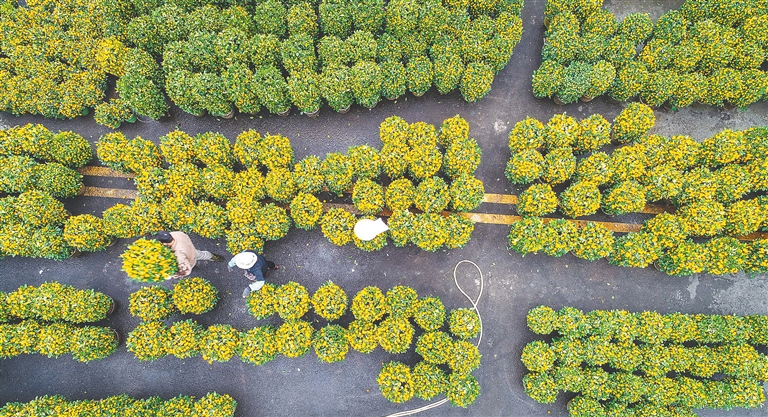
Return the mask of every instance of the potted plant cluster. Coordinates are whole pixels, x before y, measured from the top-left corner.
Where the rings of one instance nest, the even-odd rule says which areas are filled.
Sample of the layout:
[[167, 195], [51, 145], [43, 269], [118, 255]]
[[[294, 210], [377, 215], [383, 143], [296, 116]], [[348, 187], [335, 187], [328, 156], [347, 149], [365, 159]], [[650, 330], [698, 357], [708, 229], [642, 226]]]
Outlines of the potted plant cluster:
[[[722, 359], [746, 364], [759, 356], [753, 346], [762, 339], [749, 338], [749, 330], [756, 330], [768, 321], [765, 316], [748, 316], [690, 315], [675, 313], [663, 315], [655, 312], [632, 313], [620, 310], [597, 310], [585, 313], [569, 306], [556, 311], [546, 306], [539, 306], [528, 312], [528, 325], [533, 332], [542, 335], [557, 334], [553, 342], [535, 340], [524, 347], [521, 358], [528, 371], [523, 381], [526, 393], [537, 402], [553, 403], [561, 391], [576, 392], [578, 397], [568, 403], [569, 413], [579, 415], [596, 415], [629, 408], [661, 409], [671, 404], [684, 409], [717, 407], [719, 403], [751, 408], [759, 405], [760, 376], [756, 379], [746, 376], [753, 373], [749, 366], [720, 366]], [[662, 391], [653, 389], [661, 379], [666, 388]], [[692, 390], [701, 394], [693, 398], [684, 394]], [[730, 376], [726, 378], [712, 378], [718, 372]], [[606, 396], [613, 399], [608, 403], [601, 402]], [[704, 387], [719, 387], [712, 392]], [[684, 373], [689, 373], [697, 378], [688, 377]], [[736, 389], [741, 395], [732, 395]], [[600, 382], [586, 384], [590, 380]]]
[[532, 81], [534, 97], [550, 97], [562, 103], [575, 102], [582, 94], [585, 100], [605, 93], [614, 101], [629, 101], [636, 97], [653, 107], [667, 105], [674, 110], [699, 102], [704, 104], [723, 107], [729, 105], [743, 107], [763, 99], [764, 92], [757, 80], [764, 79], [765, 73], [757, 68], [762, 64], [756, 25], [765, 15], [760, 11], [756, 17], [749, 6], [724, 12], [727, 7], [705, 3], [686, 4], [661, 16], [655, 23], [645, 13], [631, 13], [620, 21], [599, 2], [592, 3], [586, 8], [582, 2], [557, 2], [557, 6], [547, 6], [545, 17], [546, 36], [542, 50], [542, 65], [534, 72]]

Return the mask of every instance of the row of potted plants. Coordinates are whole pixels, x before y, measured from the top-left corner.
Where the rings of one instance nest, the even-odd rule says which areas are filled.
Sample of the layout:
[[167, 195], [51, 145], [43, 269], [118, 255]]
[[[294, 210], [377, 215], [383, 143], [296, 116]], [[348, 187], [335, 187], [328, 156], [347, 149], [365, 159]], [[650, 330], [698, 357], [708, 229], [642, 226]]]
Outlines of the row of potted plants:
[[766, 368], [768, 357], [758, 353], [752, 345], [724, 346], [713, 347], [705, 346], [687, 347], [679, 344], [663, 345], [644, 345], [624, 344], [606, 339], [583, 340], [579, 339], [569, 340], [565, 339], [551, 344], [541, 341], [529, 342], [523, 350], [522, 360], [529, 371], [538, 373], [552, 371], [558, 366], [608, 366], [619, 371], [638, 374], [645, 377], [658, 377], [665, 376], [672, 372], [683, 373], [702, 378], [710, 378], [715, 374], [721, 374], [727, 377], [762, 381], [768, 379], [768, 372]]
[[[129, 42], [139, 48], [162, 56], [166, 92], [173, 102], [188, 113], [201, 115], [206, 111], [215, 116], [231, 117], [234, 109], [253, 114], [265, 107], [270, 113], [287, 114], [293, 104], [303, 113], [316, 115], [324, 99], [335, 111], [346, 112], [353, 103], [372, 108], [384, 97], [394, 99], [401, 96], [408, 90], [419, 97], [434, 85], [442, 95], [459, 88], [466, 101], [476, 101], [488, 93], [496, 71], [504, 67], [522, 34], [522, 24], [519, 15], [523, 4], [500, 2], [486, 10], [470, 13], [463, 6], [434, 4], [425, 7], [414, 2], [361, 2], [298, 3], [286, 8], [281, 2], [272, 0], [254, 7], [250, 14], [241, 5], [222, 10], [208, 5], [186, 12], [178, 5], [163, 5], [153, 11], [134, 17], [125, 29]], [[182, 17], [168, 27], [167, 14]], [[140, 77], [133, 77], [125, 83], [143, 82]], [[354, 22], [359, 13], [364, 15], [363, 22]]]
[[85, 414], [102, 415], [106, 414], [121, 415], [143, 414], [155, 416], [164, 415], [174, 415], [222, 417], [233, 417], [237, 403], [230, 395], [211, 392], [198, 399], [192, 396], [181, 395], [165, 400], [157, 396], [141, 399], [132, 398], [124, 394], [96, 400], [74, 400], [70, 401], [60, 395], [48, 395], [37, 398], [27, 403], [9, 402], [0, 409], [0, 415], [80, 415]]
[[558, 335], [550, 342], [532, 341], [523, 348], [521, 359], [530, 372], [523, 379], [524, 389], [529, 396], [540, 403], [553, 403], [561, 390], [579, 394], [568, 404], [569, 414], [575, 416], [620, 415], [626, 413], [673, 410], [690, 416], [694, 408], [729, 409], [733, 407], [755, 408], [765, 400], [761, 382], [768, 377], [768, 359], [757, 351], [753, 345], [764, 345], [768, 317], [759, 315], [752, 316], [690, 315], [678, 313], [665, 314], [649, 311], [634, 313], [622, 310], [597, 310], [585, 313], [573, 307], [565, 307], [556, 311], [544, 305], [530, 310], [527, 317], [529, 328], [536, 334], [548, 335], [554, 332]]
[[[72, 118], [97, 108], [97, 121], [113, 128], [132, 119], [131, 113], [157, 119], [167, 113], [166, 94], [183, 110], [196, 114], [205, 111], [223, 117], [236, 108], [253, 114], [263, 107], [276, 114], [290, 109], [292, 103], [309, 114], [318, 111], [321, 95], [338, 111], [355, 101], [372, 108], [382, 97], [399, 97], [408, 89], [420, 95], [434, 84], [442, 94], [460, 88], [466, 100], [475, 101], [487, 93], [496, 72], [505, 66], [522, 34], [521, 1], [484, 3], [480, 6], [440, 2], [423, 5], [413, 1], [295, 2], [287, 5], [277, 0], [270, 0], [254, 5], [221, 6], [215, 5], [167, 4], [139, 7], [104, 3], [19, 7], [9, 7], [2, 20], [12, 35], [2, 45], [9, 52], [5, 70], [0, 76], [4, 85], [0, 108], [14, 114], [41, 114], [47, 117]], [[104, 100], [108, 74], [117, 77], [118, 99]], [[327, 71], [317, 72], [318, 57]], [[59, 45], [55, 52], [40, 45]], [[162, 57], [162, 69], [154, 59]], [[85, 32], [72, 29], [89, 26]]]
[[85, 362], [102, 359], [112, 354], [118, 346], [118, 335], [114, 330], [108, 327], [88, 326], [78, 327], [66, 322], [42, 323], [32, 320], [25, 320], [18, 323], [6, 323], [0, 324], [0, 358], [9, 358], [24, 354], [31, 354], [36, 353], [50, 357], [57, 357], [64, 354], [71, 353], [74, 360]]
[[97, 322], [106, 318], [115, 308], [115, 301], [106, 294], [89, 289], [83, 290], [55, 281], [44, 283], [37, 287], [25, 285], [11, 292], [6, 293], [0, 292], [0, 322], [5, 322], [17, 319], [34, 319], [46, 321], [63, 321], [73, 323]]
[[139, 318], [144, 321], [163, 320], [168, 318], [175, 314], [202, 314], [213, 309], [218, 301], [218, 291], [207, 279], [196, 277], [179, 279], [170, 289], [157, 285], [143, 287], [129, 296], [129, 310], [131, 315]]
[[705, 272], [716, 275], [731, 274], [743, 271], [753, 274], [768, 271], [768, 239], [758, 239], [748, 242], [742, 242], [733, 237], [714, 237], [702, 243], [696, 242], [690, 238], [690, 223], [698, 221], [705, 225], [713, 220], [711, 211], [702, 210], [701, 215], [686, 217], [663, 213], [645, 222], [640, 232], [631, 232], [616, 238], [613, 232], [597, 222], [589, 222], [582, 228], [565, 219], [543, 219], [539, 217], [528, 217], [512, 224], [508, 238], [510, 248], [522, 255], [543, 252], [550, 256], [560, 257], [570, 252], [580, 258], [592, 261], [606, 257], [612, 265], [643, 268], [652, 264], [662, 272], [676, 276], [686, 276]]
[[83, 114], [103, 100], [106, 88], [106, 77], [93, 60], [94, 46], [104, 34], [102, 26], [98, 24], [100, 6], [94, 2], [70, 2], [52, 5], [42, 4], [21, 5], [12, 4], [5, 8], [1, 19], [8, 36], [3, 37], [2, 48], [4, 52], [3, 69], [0, 73], [0, 110], [17, 115], [28, 113], [41, 115], [51, 118], [73, 118]]
[[687, 342], [695, 342], [699, 345], [768, 345], [768, 316], [760, 315], [745, 316], [690, 314], [675, 313], [663, 314], [651, 311], [634, 313], [623, 310], [598, 310], [587, 312], [571, 307], [564, 307], [557, 311], [547, 306], [538, 306], [528, 312], [527, 323], [530, 330], [538, 335], [549, 335], [555, 332], [559, 335], [569, 339], [587, 338], [594, 336], [600, 339], [614, 339], [624, 344], [635, 342], [650, 344], [681, 344]]
[[14, 156], [4, 157], [0, 156], [0, 166], [4, 167], [0, 171], [0, 192], [8, 194], [19, 193], [32, 189], [40, 190], [58, 198], [73, 197], [79, 193], [83, 186], [81, 174], [75, 170], [57, 163], [38, 163], [32, 158], [25, 156]]
[[55, 133], [40, 124], [29, 124], [0, 130], [0, 156], [24, 156], [32, 158], [41, 163], [57, 163], [70, 168], [78, 168], [87, 164], [93, 158], [93, 150], [89, 142], [79, 134], [69, 131], [59, 131]]
[[[160, 146], [139, 137], [129, 140], [120, 133], [105, 134], [97, 144], [97, 153], [102, 163], [120, 171], [137, 173], [135, 180], [140, 196], [141, 214], [123, 205], [104, 212], [103, 227], [107, 235], [125, 238], [147, 233], [163, 227], [197, 233], [208, 238], [227, 237], [229, 249], [233, 254], [245, 249], [260, 248], [265, 240], [279, 239], [287, 233], [292, 223], [299, 228], [312, 229], [320, 225], [331, 242], [341, 245], [354, 241], [363, 250], [378, 250], [387, 243], [385, 234], [372, 241], [362, 242], [351, 233], [356, 216], [341, 209], [333, 209], [323, 215], [323, 205], [315, 195], [325, 188], [340, 195], [352, 189], [352, 199], [357, 210], [364, 214], [377, 214], [386, 207], [396, 212], [391, 235], [395, 244], [401, 246], [412, 242], [426, 250], [434, 251], [444, 246], [451, 248], [463, 246], [471, 236], [473, 223], [454, 214], [446, 218], [436, 214], [449, 208], [455, 211], [470, 211], [481, 203], [484, 193], [483, 183], [472, 175], [480, 162], [481, 152], [475, 140], [469, 137], [469, 125], [459, 116], [446, 119], [439, 129], [422, 122], [410, 124], [395, 115], [381, 124], [380, 133], [384, 145], [381, 152], [367, 145], [350, 147], [347, 154], [329, 153], [323, 161], [311, 155], [295, 164], [290, 141], [281, 135], [262, 136], [254, 131], [241, 132], [233, 146], [223, 135], [208, 132], [192, 137], [181, 131], [174, 131], [160, 138]], [[288, 206], [289, 211], [277, 204], [262, 205], [256, 201], [266, 197]], [[384, 173], [393, 180], [386, 189], [378, 182]], [[236, 161], [246, 167], [244, 171], [233, 171]], [[429, 214], [413, 214], [407, 210], [414, 207]], [[172, 165], [166, 169], [161, 168], [163, 159]], [[442, 170], [449, 180], [436, 175]], [[128, 226], [112, 222], [130, 222]]]
[[602, 2], [577, 2], [555, 1], [557, 5], [548, 7], [545, 13], [546, 37], [542, 52], [543, 63], [533, 74], [534, 95], [541, 98], [553, 97], [558, 104], [585, 101], [604, 94], [618, 101], [628, 101], [637, 96], [650, 106], [660, 106], [668, 102], [672, 108], [685, 107], [695, 102], [722, 107], [727, 103], [742, 107], [764, 99], [766, 74], [760, 67], [765, 60], [765, 50], [768, 40], [761, 29], [766, 15], [764, 8], [752, 2], [726, 12], [708, 2], [688, 1], [678, 10], [671, 10], [660, 17], [655, 24], [646, 13], [631, 13], [620, 22], [606, 9], [601, 8]]
[[[313, 348], [320, 361], [331, 363], [344, 360], [350, 348], [363, 353], [370, 353], [380, 345], [389, 353], [405, 353], [412, 347], [415, 330], [411, 319], [425, 332], [416, 339], [415, 350], [425, 361], [416, 367], [413, 374], [405, 371], [408, 387], [395, 389], [393, 382], [402, 376], [402, 372], [387, 374], [383, 369], [378, 379], [384, 396], [394, 402], [403, 402], [415, 395], [427, 400], [443, 392], [453, 404], [464, 407], [472, 403], [479, 393], [479, 386], [470, 372], [479, 366], [481, 356], [476, 346], [467, 341], [479, 335], [481, 323], [475, 310], [460, 308], [448, 313], [438, 297], [418, 297], [417, 291], [405, 286], [396, 286], [385, 293], [376, 287], [367, 287], [357, 293], [350, 302], [345, 290], [328, 280], [311, 296], [305, 287], [293, 281], [279, 286], [267, 283], [260, 291], [251, 293], [247, 300], [249, 312], [258, 319], [264, 319], [276, 314], [284, 321], [279, 327], [265, 325], [242, 332], [228, 325], [218, 324], [205, 328], [191, 319], [174, 322], [169, 326], [159, 321], [173, 314], [170, 292], [176, 300], [177, 287], [172, 291], [156, 286], [146, 287], [131, 295], [131, 313], [145, 320], [130, 333], [126, 342], [128, 349], [140, 360], [155, 360], [168, 355], [184, 358], [199, 356], [209, 362], [226, 362], [237, 354], [243, 362], [260, 365], [275, 359], [278, 353], [290, 358], [301, 357]], [[317, 330], [304, 317], [311, 309], [329, 323]], [[348, 310], [355, 317], [347, 328], [331, 323], [344, 317]], [[452, 370], [450, 376], [438, 366]]]

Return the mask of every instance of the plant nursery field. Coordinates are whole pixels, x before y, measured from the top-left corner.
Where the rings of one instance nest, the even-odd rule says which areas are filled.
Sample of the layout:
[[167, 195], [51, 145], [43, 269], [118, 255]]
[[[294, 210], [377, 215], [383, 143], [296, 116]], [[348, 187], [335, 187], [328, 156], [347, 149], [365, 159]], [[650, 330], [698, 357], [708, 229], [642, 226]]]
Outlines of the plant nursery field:
[[[395, 416], [423, 407], [424, 416], [764, 416], [768, 371], [768, 2], [762, 0], [446, 0], [58, 1], [0, 4], [0, 416]], [[174, 256], [151, 239], [158, 230], [185, 230], [197, 248], [229, 258], [251, 248], [281, 266], [268, 272], [264, 288], [242, 298], [248, 279], [222, 262], [199, 261], [187, 279], [163, 280], [177, 271]], [[351, 232], [358, 219], [383, 217], [390, 230], [364, 243]]]

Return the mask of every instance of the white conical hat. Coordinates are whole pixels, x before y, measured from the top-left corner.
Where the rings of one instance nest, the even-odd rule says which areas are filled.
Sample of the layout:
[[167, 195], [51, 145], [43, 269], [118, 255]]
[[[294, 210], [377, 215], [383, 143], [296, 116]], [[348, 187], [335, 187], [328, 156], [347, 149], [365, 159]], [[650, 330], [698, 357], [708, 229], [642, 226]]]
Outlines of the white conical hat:
[[256, 254], [252, 252], [241, 252], [234, 257], [235, 263], [238, 268], [245, 269], [250, 269], [256, 263], [258, 258]]

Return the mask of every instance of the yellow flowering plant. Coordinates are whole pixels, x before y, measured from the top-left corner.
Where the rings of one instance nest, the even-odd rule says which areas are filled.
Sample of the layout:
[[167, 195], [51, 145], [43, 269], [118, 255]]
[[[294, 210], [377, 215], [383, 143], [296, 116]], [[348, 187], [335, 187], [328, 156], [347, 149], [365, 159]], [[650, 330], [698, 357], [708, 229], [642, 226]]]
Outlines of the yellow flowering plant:
[[309, 155], [304, 158], [294, 165], [293, 178], [298, 192], [301, 192], [309, 194], [315, 194], [320, 192], [324, 184], [325, 180], [321, 171], [321, 163], [319, 158], [313, 155]]
[[195, 139], [183, 131], [175, 130], [159, 137], [160, 145], [160, 149], [165, 161], [172, 165], [186, 163], [190, 163], [194, 161], [195, 153]]
[[193, 215], [193, 224], [192, 231], [196, 234], [209, 239], [217, 239], [225, 236], [226, 230], [229, 225], [226, 209], [210, 201], [200, 201], [194, 208]]
[[470, 240], [473, 232], [475, 223], [471, 220], [465, 217], [455, 213], [451, 213], [446, 219], [446, 224], [448, 235], [445, 242], [445, 247], [449, 249], [454, 249], [464, 247]]
[[731, 237], [718, 237], [710, 240], [703, 245], [706, 252], [705, 270], [709, 273], [716, 275], [733, 274], [744, 269], [749, 253], [749, 249], [747, 244], [740, 242], [736, 239]]
[[183, 321], [179, 321], [172, 324], [167, 334], [165, 350], [170, 355], [172, 355], [180, 359], [184, 359], [194, 357], [200, 354], [200, 346], [205, 329], [191, 318]]
[[526, 317], [529, 330], [536, 334], [547, 335], [558, 329], [558, 314], [550, 307], [542, 305], [529, 310]]
[[437, 213], [443, 211], [448, 205], [450, 201], [450, 196], [448, 186], [442, 178], [434, 176], [424, 180], [416, 187], [416, 191], [414, 201], [417, 209], [427, 213]]
[[576, 168], [576, 159], [570, 147], [551, 149], [544, 158], [542, 177], [543, 180], [553, 185], [561, 184], [569, 180], [574, 173]]
[[370, 353], [378, 346], [377, 337], [377, 326], [369, 321], [359, 320], [353, 320], [348, 326], [346, 335], [347, 341], [352, 348], [361, 353], [365, 354]]
[[381, 391], [383, 396], [390, 401], [396, 403], [402, 403], [408, 401], [413, 397], [415, 388], [410, 367], [402, 363], [395, 361], [391, 361], [383, 365], [377, 378], [377, 382]]
[[580, 258], [592, 261], [609, 256], [613, 251], [614, 240], [613, 233], [604, 226], [596, 222], [587, 222], [587, 225], [579, 229], [574, 246], [572, 250], [573, 254]]
[[412, 376], [414, 384], [414, 395], [424, 400], [429, 400], [445, 391], [448, 379], [444, 371], [435, 365], [422, 360], [414, 366], [412, 372]]
[[410, 318], [414, 314], [417, 307], [418, 295], [414, 289], [406, 286], [396, 286], [387, 291], [385, 299], [387, 310], [391, 317], [406, 318]]
[[296, 197], [293, 198], [290, 205], [290, 215], [295, 226], [302, 229], [309, 230], [314, 229], [319, 222], [323, 213], [323, 207], [321, 202], [314, 195], [303, 192], [299, 192]]
[[404, 178], [400, 178], [391, 182], [385, 191], [385, 200], [387, 208], [394, 212], [409, 209], [413, 204], [416, 190], [411, 180]]
[[535, 216], [537, 217], [552, 213], [557, 209], [558, 203], [557, 197], [549, 184], [533, 184], [520, 194], [516, 207], [519, 214], [526, 217]]
[[415, 351], [427, 362], [435, 365], [444, 364], [448, 361], [448, 357], [452, 354], [454, 343], [452, 339], [447, 333], [440, 331], [430, 331], [422, 334], [417, 340]]
[[267, 196], [276, 201], [285, 203], [291, 200], [297, 194], [296, 185], [291, 171], [285, 168], [276, 168], [269, 171], [265, 177], [264, 186]]
[[756, 239], [749, 243], [749, 252], [744, 270], [750, 274], [762, 273], [768, 270], [768, 240], [764, 239]]
[[686, 239], [668, 250], [661, 256], [658, 262], [660, 270], [668, 275], [679, 276], [689, 276], [694, 274], [703, 272], [705, 267], [707, 252], [702, 244], [696, 243], [689, 239]]
[[345, 191], [348, 191], [352, 184], [352, 180], [354, 173], [354, 169], [347, 156], [339, 153], [328, 153], [321, 164], [321, 172], [330, 191], [341, 197]]
[[537, 253], [543, 249], [544, 243], [544, 239], [545, 225], [541, 218], [537, 217], [527, 217], [512, 224], [508, 237], [508, 241], [511, 249], [519, 253], [523, 256], [529, 253]]
[[553, 115], [544, 127], [543, 134], [544, 143], [548, 151], [552, 151], [561, 148], [569, 148], [573, 145], [580, 133], [580, 127], [578, 122], [573, 117], [569, 116], [565, 113]]
[[344, 359], [349, 349], [349, 344], [347, 340], [347, 330], [338, 325], [327, 325], [313, 333], [312, 340], [312, 345], [319, 360], [329, 363], [340, 362]]
[[439, 214], [435, 213], [420, 213], [413, 216], [413, 220], [411, 221], [412, 233], [410, 241], [423, 250], [431, 252], [435, 252], [448, 242], [448, 236], [447, 219]]
[[482, 201], [484, 197], [484, 186], [482, 181], [468, 174], [461, 174], [452, 181], [449, 189], [450, 205], [454, 211], [466, 212], [475, 209]]
[[204, 172], [194, 164], [185, 162], [180, 162], [169, 167], [165, 172], [166, 184], [174, 184], [169, 191], [176, 197], [188, 199], [195, 199], [201, 197], [203, 194], [202, 176]]
[[641, 103], [629, 103], [625, 109], [621, 111], [617, 117], [613, 121], [612, 129], [613, 127], [612, 137], [622, 143], [635, 142], [641, 139], [650, 129], [654, 127], [656, 119], [651, 108]]
[[463, 340], [474, 338], [478, 335], [481, 329], [481, 324], [479, 316], [475, 310], [463, 308], [451, 310], [449, 318], [449, 326], [451, 334]]
[[276, 305], [275, 294], [276, 288], [273, 284], [265, 283], [261, 290], [250, 293], [246, 301], [249, 313], [257, 319], [263, 319], [273, 315], [276, 311]]
[[142, 282], [153, 282], [162, 281], [176, 273], [178, 269], [177, 259], [171, 250], [158, 241], [141, 238], [128, 246], [127, 250], [121, 255], [123, 262], [122, 270], [127, 274], [129, 278]]
[[321, 229], [325, 237], [332, 243], [339, 246], [343, 246], [352, 240], [352, 230], [356, 221], [355, 215], [341, 208], [330, 208], [323, 216], [321, 222]]
[[725, 212], [723, 205], [715, 201], [707, 200], [703, 200], [688, 204], [680, 208], [677, 213], [686, 224], [691, 236], [703, 236], [705, 237], [714, 236], [720, 233], [726, 225]]
[[741, 199], [746, 194], [750, 192], [751, 178], [746, 168], [740, 165], [730, 164], [720, 168], [713, 173], [716, 186], [714, 196], [716, 200], [725, 204]]
[[469, 138], [470, 127], [466, 120], [458, 114], [450, 118], [444, 120], [441, 125], [438, 134], [438, 143], [445, 148], [447, 148], [457, 140]]
[[688, 225], [677, 215], [665, 212], [659, 214], [653, 218], [645, 221], [640, 231], [650, 233], [665, 249], [675, 247], [688, 236]]
[[527, 184], [540, 178], [544, 171], [544, 166], [545, 160], [541, 153], [535, 149], [527, 149], [513, 154], [506, 166], [505, 174], [509, 181], [515, 184]]
[[409, 243], [412, 235], [412, 223], [414, 218], [414, 214], [407, 210], [394, 211], [394, 212], [390, 217], [388, 223], [387, 222], [389, 229], [387, 233], [392, 240], [394, 245], [397, 247], [404, 247]]
[[547, 255], [555, 257], [560, 257], [566, 254], [574, 247], [577, 234], [577, 228], [575, 224], [565, 219], [554, 219], [545, 224], [545, 233], [544, 231], [545, 240], [543, 250]]
[[294, 163], [294, 154], [289, 138], [279, 135], [267, 135], [256, 143], [256, 160], [265, 167], [270, 170], [277, 168], [289, 168]]
[[24, 285], [9, 293], [0, 295], [0, 309], [5, 311], [0, 313], [0, 317], [6, 316], [10, 319], [14, 317], [25, 319], [32, 318], [49, 321], [66, 321], [72, 323], [96, 322], [106, 318], [114, 301], [107, 295], [90, 289], [82, 290], [54, 281], [44, 283], [37, 287]]
[[195, 207], [192, 202], [182, 197], [175, 196], [162, 200], [160, 216], [163, 224], [170, 229], [182, 231], [188, 233], [192, 231], [195, 226]]
[[635, 233], [629, 233], [616, 239], [612, 253], [609, 257], [609, 262], [614, 265], [643, 268], [649, 265], [660, 257], [662, 253], [662, 245], [656, 240], [652, 234], [645, 232], [637, 232]]
[[290, 228], [291, 222], [290, 218], [283, 208], [271, 203], [256, 209], [256, 220], [253, 226], [258, 236], [266, 240], [276, 240], [285, 236]]
[[159, 203], [171, 195], [171, 188], [168, 183], [166, 173], [168, 172], [160, 168], [155, 167], [144, 171], [135, 176], [133, 180], [139, 195], [146, 200]]
[[382, 186], [369, 179], [361, 179], [354, 183], [352, 194], [352, 200], [356, 209], [365, 215], [373, 215], [379, 213], [382, 209], [384, 205], [384, 191]]
[[521, 360], [528, 370], [532, 372], [547, 372], [553, 368], [556, 358], [556, 354], [550, 345], [545, 342], [538, 340], [526, 344], [522, 351]]
[[310, 305], [310, 299], [306, 288], [299, 284], [291, 281], [276, 288], [272, 295], [274, 299], [275, 309], [278, 315], [285, 320], [298, 319], [302, 317], [308, 312]]
[[683, 173], [669, 164], [662, 164], [649, 169], [647, 177], [643, 178], [643, 183], [646, 187], [646, 197], [649, 201], [670, 200], [676, 199], [683, 187]]
[[602, 209], [607, 214], [613, 216], [642, 211], [646, 205], [645, 194], [645, 190], [638, 182], [630, 180], [618, 183], [608, 190], [602, 199]]
[[130, 352], [140, 361], [151, 361], [156, 360], [167, 355], [165, 348], [168, 344], [166, 340], [169, 336], [169, 329], [166, 325], [159, 321], [147, 321], [141, 323], [130, 332], [126, 340], [126, 349]]
[[70, 342], [70, 349], [74, 360], [86, 363], [95, 360], [100, 360], [112, 354], [117, 348], [118, 343], [115, 334], [112, 329], [108, 327], [87, 326], [72, 329], [72, 333], [68, 333], [72, 338]]
[[129, 310], [131, 315], [139, 318], [143, 321], [148, 321], [163, 320], [168, 318], [176, 312], [172, 297], [172, 291], [158, 285], [144, 287], [130, 294], [129, 299]]
[[20, 194], [14, 201], [14, 212], [20, 224], [26, 227], [35, 228], [43, 226], [58, 226], [64, 224], [68, 216], [64, 204], [49, 194], [35, 190], [30, 190]]
[[535, 118], [529, 116], [521, 121], [516, 123], [514, 127], [510, 130], [508, 141], [508, 146], [512, 154], [519, 153], [528, 150], [535, 150], [540, 148], [544, 145], [545, 137], [545, 129], [543, 124]]
[[494, 78], [494, 73], [492, 68], [488, 65], [482, 62], [472, 62], [467, 65], [459, 86], [462, 97], [469, 102], [474, 102], [485, 96], [491, 89], [491, 85]]
[[227, 362], [235, 355], [240, 339], [240, 332], [235, 329], [231, 326], [226, 324], [216, 324], [208, 327], [203, 333], [200, 342], [200, 349], [201, 357], [210, 364], [214, 362]]
[[224, 165], [216, 163], [210, 163], [200, 173], [200, 180], [202, 184], [203, 195], [219, 201], [225, 201], [233, 196], [234, 189], [235, 173], [229, 168]]
[[106, 232], [102, 219], [89, 214], [70, 216], [64, 224], [63, 237], [66, 243], [70, 246], [80, 251], [86, 251], [93, 252], [103, 250], [112, 240]]
[[133, 221], [130, 207], [122, 204], [117, 204], [103, 211], [102, 216], [105, 233], [116, 238], [130, 238], [140, 235], [140, 231], [137, 226]]
[[611, 125], [601, 114], [593, 114], [579, 122], [579, 131], [573, 143], [574, 152], [578, 153], [595, 151], [610, 143], [610, 137]]
[[76, 196], [82, 190], [83, 184], [81, 174], [73, 169], [57, 163], [46, 163], [42, 164], [37, 164], [31, 172], [34, 183], [34, 187], [48, 193], [57, 198], [68, 198]]
[[442, 166], [445, 173], [450, 177], [454, 179], [463, 174], [473, 175], [480, 163], [482, 151], [474, 138], [462, 138], [455, 140], [446, 148]]
[[646, 154], [646, 148], [642, 143], [629, 146], [624, 146], [614, 150], [609, 159], [609, 169], [611, 173], [613, 182], [620, 182], [630, 180], [639, 180], [647, 175], [648, 161]]
[[384, 172], [392, 179], [396, 179], [404, 176], [408, 168], [409, 164], [405, 157], [409, 154], [410, 149], [404, 138], [400, 141], [391, 143], [384, 143], [380, 153], [382, 160], [382, 167]]
[[275, 336], [279, 353], [289, 358], [297, 358], [302, 356], [308, 352], [312, 344], [313, 327], [308, 322], [298, 319], [292, 319], [284, 322], [277, 330]]
[[221, 134], [212, 132], [205, 132], [199, 134], [194, 137], [194, 160], [197, 162], [206, 166], [219, 165], [231, 169], [234, 163], [234, 157], [231, 143], [226, 137]]
[[341, 318], [347, 310], [348, 300], [347, 296], [344, 290], [336, 284], [331, 281], [327, 281], [312, 295], [311, 300], [312, 306], [315, 312], [321, 317], [328, 321], [333, 321]]
[[173, 287], [172, 296], [173, 304], [180, 313], [185, 314], [203, 314], [213, 309], [218, 301], [218, 291], [208, 280], [198, 277], [180, 279]]
[[382, 318], [386, 312], [386, 300], [384, 295], [378, 287], [369, 286], [358, 292], [353, 299], [350, 309], [356, 319], [360, 321], [372, 323]]
[[52, 323], [47, 325], [41, 326], [37, 335], [36, 349], [39, 354], [44, 355], [50, 358], [55, 358], [67, 353], [71, 352], [71, 335], [77, 329], [66, 323]]
[[549, 373], [527, 373], [523, 378], [523, 385], [526, 395], [535, 400], [536, 402], [544, 404], [550, 404], [555, 402], [558, 394], [558, 385], [555, 381], [554, 377]]
[[417, 145], [410, 148], [405, 155], [404, 159], [407, 164], [410, 175], [416, 180], [424, 180], [436, 174], [441, 169], [443, 157], [437, 146], [423, 145]]
[[276, 358], [278, 351], [276, 336], [276, 329], [270, 325], [263, 325], [265, 326], [256, 327], [249, 330], [241, 335], [237, 351], [237, 353], [242, 361], [248, 363], [255, 365], [262, 365]]
[[349, 161], [353, 168], [354, 174], [358, 180], [368, 179], [370, 180], [374, 180], [378, 178], [381, 172], [382, 166], [382, 160], [378, 150], [368, 145], [361, 145], [350, 147], [347, 152]]
[[559, 197], [559, 209], [567, 216], [573, 218], [595, 214], [600, 207], [602, 198], [597, 185], [591, 182], [578, 182], [572, 184], [561, 193]]
[[475, 402], [480, 393], [480, 386], [476, 378], [470, 374], [466, 374], [458, 372], [453, 372], [449, 377], [447, 387], [445, 391], [446, 397], [450, 402], [452, 406], [465, 407]]
[[416, 308], [414, 312], [414, 320], [424, 331], [433, 331], [439, 329], [445, 323], [446, 315], [445, 308], [441, 300], [437, 297], [422, 297], [416, 304]]

